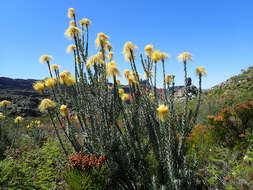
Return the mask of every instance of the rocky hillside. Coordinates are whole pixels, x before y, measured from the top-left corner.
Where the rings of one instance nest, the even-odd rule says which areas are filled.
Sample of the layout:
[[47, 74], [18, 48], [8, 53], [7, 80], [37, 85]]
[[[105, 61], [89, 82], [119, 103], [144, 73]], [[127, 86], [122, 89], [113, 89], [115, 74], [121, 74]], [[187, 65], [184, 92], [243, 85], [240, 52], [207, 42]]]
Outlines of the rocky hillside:
[[13, 105], [10, 109], [10, 114], [14, 116], [14, 115], [29, 116], [35, 117], [40, 115], [40, 113], [37, 108], [40, 101], [43, 97], [42, 95], [37, 92], [33, 90], [32, 85], [35, 80], [31, 79], [26, 80], [22, 79], [13, 79], [4, 77], [0, 77], [0, 101], [5, 100], [11, 101]]

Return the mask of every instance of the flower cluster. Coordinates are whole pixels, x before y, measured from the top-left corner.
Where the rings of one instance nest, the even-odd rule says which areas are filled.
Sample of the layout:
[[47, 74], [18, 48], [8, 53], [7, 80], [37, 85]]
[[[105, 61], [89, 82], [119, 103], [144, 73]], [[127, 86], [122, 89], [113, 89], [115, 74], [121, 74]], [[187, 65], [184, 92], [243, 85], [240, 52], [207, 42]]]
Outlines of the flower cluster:
[[96, 154], [90, 155], [92, 156], [86, 155], [84, 155], [84, 154], [80, 152], [80, 153], [70, 155], [68, 158], [69, 160], [69, 167], [72, 169], [76, 168], [80, 169], [84, 172], [94, 168], [96, 169], [100, 169], [105, 163], [106, 158], [104, 154], [102, 155], [101, 155], [98, 159]]

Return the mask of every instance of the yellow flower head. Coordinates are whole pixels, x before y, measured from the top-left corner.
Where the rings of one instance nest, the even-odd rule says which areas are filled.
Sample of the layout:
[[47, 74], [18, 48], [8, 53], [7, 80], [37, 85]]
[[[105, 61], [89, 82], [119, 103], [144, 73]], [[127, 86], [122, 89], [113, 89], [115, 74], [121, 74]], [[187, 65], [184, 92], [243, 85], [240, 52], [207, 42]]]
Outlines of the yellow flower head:
[[71, 44], [67, 47], [66, 51], [67, 53], [71, 53], [70, 52], [75, 50], [76, 48], [77, 47], [73, 44]]
[[150, 45], [146, 45], [144, 49], [146, 53], [147, 56], [151, 57], [153, 50], [153, 45], [149, 44]]
[[106, 71], [107, 76], [112, 76], [110, 77], [116, 76], [120, 76], [120, 73], [117, 67], [115, 62], [113, 61], [111, 62], [110, 62], [107, 64]]
[[98, 54], [93, 55], [88, 59], [87, 66], [89, 68], [96, 63], [97, 64], [104, 64], [103, 56], [101, 52], [96, 53]]
[[170, 59], [170, 56], [166, 53], [165, 52], [161, 52], [161, 58], [162, 60], [169, 59]]
[[87, 27], [90, 26], [91, 22], [88, 18], [83, 18], [83, 19], [79, 21], [80, 26], [85, 27], [83, 26]]
[[67, 116], [69, 112], [68, 109], [67, 105], [61, 105], [60, 110], [61, 115], [63, 116]]
[[174, 81], [175, 76], [173, 75], [166, 75], [165, 78], [166, 83], [170, 83]]
[[191, 61], [193, 61], [191, 54], [189, 52], [185, 52], [181, 54], [178, 56], [178, 61], [182, 61], [185, 62], [186, 60]]
[[49, 55], [42, 55], [39, 60], [41, 64], [42, 63], [49, 62], [53, 60], [53, 57]]
[[6, 100], [4, 100], [0, 102], [0, 107], [4, 107], [11, 104], [11, 102]]
[[51, 89], [53, 89], [56, 83], [56, 81], [52, 78], [49, 78], [45, 79], [45, 86]]
[[72, 18], [75, 17], [76, 14], [74, 8], [69, 8], [68, 11], [68, 18]]
[[68, 76], [64, 78], [63, 81], [67, 86], [71, 86], [76, 83], [76, 82], [73, 76], [71, 75], [66, 75]]
[[22, 123], [24, 119], [20, 116], [17, 116], [14, 121], [14, 123], [19, 124], [17, 123]]
[[72, 39], [74, 36], [78, 36], [81, 32], [81, 31], [78, 27], [74, 26], [69, 26], [69, 28], [65, 31], [64, 35], [65, 33], [65, 35], [68, 39]]
[[119, 79], [116, 79], [117, 86], [120, 86], [121, 84]]
[[165, 122], [167, 120], [168, 116], [168, 106], [162, 105], [160, 105], [157, 109], [158, 113], [158, 117], [161, 121]]
[[44, 83], [42, 81], [38, 81], [34, 83], [33, 82], [33, 86], [34, 90], [39, 91], [41, 93], [43, 93], [44, 87]]
[[198, 68], [197, 66], [196, 73], [198, 75], [207, 75], [206, 71], [205, 71], [204, 67], [200, 66]]
[[101, 46], [105, 47], [106, 47], [106, 46], [108, 42], [109, 37], [103, 33], [99, 33], [98, 32], [97, 37], [95, 41], [96, 47], [103, 47]]
[[122, 101], [126, 101], [129, 100], [129, 95], [125, 93], [121, 95], [121, 97]]
[[132, 71], [128, 77], [128, 85], [133, 84], [138, 84], [138, 82], [134, 73]]
[[111, 61], [112, 61], [114, 53], [111, 51], [108, 53], [108, 60]]
[[106, 50], [111, 51], [112, 49], [112, 47], [110, 43], [107, 43], [106, 48]]
[[65, 78], [70, 75], [72, 74], [68, 71], [64, 71], [60, 73], [60, 77], [61, 79], [65, 79]]
[[49, 99], [43, 99], [40, 104], [38, 108], [39, 108], [40, 112], [44, 112], [48, 109], [55, 108], [56, 107], [56, 103], [53, 101]]
[[[135, 51], [138, 49], [137, 46], [132, 43], [133, 42], [127, 41], [129, 42], [126, 42], [123, 49], [123, 53], [125, 57], [126, 60], [129, 61], [133, 58], [131, 57], [133, 56], [134, 59], [135, 57]], [[131, 54], [132, 52], [132, 55]]]
[[0, 120], [1, 120], [5, 118], [4, 114], [0, 112]]
[[131, 71], [127, 69], [125, 70], [124, 71], [124, 76], [127, 80], [129, 76], [131, 72], [129, 72]]
[[120, 88], [119, 88], [118, 92], [120, 96], [124, 94], [124, 89]]
[[153, 51], [153, 52], [151, 56], [151, 59], [156, 62], [157, 61], [158, 61], [162, 58], [160, 50], [157, 50]]
[[58, 71], [59, 70], [59, 66], [56, 64], [52, 64], [50, 67], [51, 70], [56, 71], [57, 70]]
[[149, 93], [149, 98], [152, 102], [154, 95], [152, 93]]

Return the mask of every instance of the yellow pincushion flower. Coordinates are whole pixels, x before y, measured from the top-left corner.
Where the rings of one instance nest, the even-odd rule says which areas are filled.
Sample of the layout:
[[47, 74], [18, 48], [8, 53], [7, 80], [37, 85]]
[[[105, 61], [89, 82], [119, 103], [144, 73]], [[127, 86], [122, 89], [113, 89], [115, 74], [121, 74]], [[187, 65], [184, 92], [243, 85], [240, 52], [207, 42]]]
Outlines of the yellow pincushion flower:
[[55, 64], [53, 64], [50, 66], [50, 70], [57, 71], [59, 70], [59, 65]]
[[121, 86], [121, 83], [119, 79], [116, 79], [117, 86]]
[[81, 32], [81, 31], [78, 27], [74, 26], [69, 26], [69, 28], [65, 31], [64, 35], [65, 33], [65, 35], [68, 39], [72, 39], [74, 36], [78, 36]]
[[109, 37], [103, 33], [99, 33], [98, 32], [97, 37], [95, 41], [96, 47], [103, 47], [101, 46], [105, 47], [106, 47], [106, 46], [108, 42]]
[[131, 72], [129, 72], [131, 71], [127, 69], [125, 70], [124, 71], [124, 76], [127, 80], [129, 76]]
[[162, 57], [160, 50], [157, 50], [153, 51], [153, 52], [151, 56], [151, 59], [156, 62], [159, 61]]
[[178, 61], [182, 61], [185, 62], [186, 60], [191, 61], [193, 60], [191, 54], [189, 52], [185, 52], [181, 54], [178, 56]]
[[111, 51], [108, 53], [108, 60], [111, 61], [112, 61], [114, 53]]
[[152, 93], [149, 93], [149, 98], [152, 102], [154, 95]]
[[23, 122], [24, 119], [20, 116], [17, 116], [14, 121], [14, 123], [18, 124]]
[[60, 73], [60, 78], [63, 79], [67, 77], [69, 75], [70, 75], [72, 74], [68, 71], [64, 71]]
[[122, 101], [126, 101], [129, 100], [129, 95], [125, 93], [121, 95], [121, 97]]
[[166, 75], [165, 78], [166, 83], [170, 83], [174, 81], [175, 76], [173, 75]]
[[71, 86], [76, 83], [76, 82], [73, 76], [71, 75], [69, 75], [63, 79], [64, 83], [68, 86]]
[[0, 112], [0, 120], [1, 120], [5, 118], [4, 114]]
[[138, 82], [136, 78], [136, 77], [132, 71], [128, 77], [128, 85], [133, 84], [138, 84]]
[[198, 75], [206, 75], [207, 74], [204, 68], [205, 67], [200, 66], [198, 68], [197, 66], [196, 73]]
[[144, 49], [146, 53], [147, 56], [151, 57], [153, 50], [153, 45], [149, 44], [150, 45], [146, 45]]
[[112, 47], [110, 43], [107, 43], [106, 48], [106, 50], [111, 51], [112, 49]]
[[73, 44], [71, 44], [67, 47], [66, 52], [69, 53], [75, 50], [76, 48], [77, 47]]
[[39, 60], [41, 64], [42, 63], [49, 62], [53, 60], [53, 57], [49, 55], [42, 55]]
[[158, 118], [162, 121], [165, 122], [167, 120], [168, 116], [168, 106], [162, 105], [160, 105], [157, 109], [158, 114]]
[[56, 81], [52, 78], [48, 78], [46, 79], [45, 80], [45, 86], [51, 89], [51, 91], [54, 87], [56, 83]]
[[38, 108], [39, 108], [40, 112], [44, 112], [49, 109], [55, 108], [56, 107], [56, 103], [53, 101], [49, 99], [43, 99], [40, 104]]
[[[133, 56], [134, 59], [135, 57], [135, 51], [138, 49], [137, 46], [132, 43], [133, 42], [127, 41], [129, 42], [126, 42], [123, 49], [123, 53], [125, 57], [126, 60], [129, 61], [133, 58], [131, 57]], [[132, 51], [132, 55], [131, 54]]]
[[68, 11], [68, 18], [72, 18], [75, 17], [76, 14], [74, 8], [69, 8]]
[[112, 76], [110, 77], [116, 76], [120, 76], [120, 73], [117, 67], [115, 62], [110, 62], [107, 64], [106, 71], [107, 76]]
[[60, 110], [61, 115], [63, 116], [67, 116], [69, 112], [68, 109], [67, 105], [61, 105]]
[[118, 92], [120, 96], [124, 94], [124, 89], [120, 88], [119, 90], [118, 88]]
[[170, 59], [170, 56], [166, 53], [165, 52], [161, 52], [161, 58], [162, 60], [169, 59]]
[[80, 26], [84, 27], [85, 26], [89, 27], [88, 26], [92, 23], [91, 22], [88, 18], [83, 18], [83, 19], [79, 21]]
[[38, 81], [34, 83], [33, 82], [33, 86], [34, 90], [39, 91], [41, 93], [43, 93], [44, 87], [44, 83], [42, 81]]
[[0, 107], [4, 107], [11, 104], [11, 102], [6, 100], [4, 100], [0, 102]]

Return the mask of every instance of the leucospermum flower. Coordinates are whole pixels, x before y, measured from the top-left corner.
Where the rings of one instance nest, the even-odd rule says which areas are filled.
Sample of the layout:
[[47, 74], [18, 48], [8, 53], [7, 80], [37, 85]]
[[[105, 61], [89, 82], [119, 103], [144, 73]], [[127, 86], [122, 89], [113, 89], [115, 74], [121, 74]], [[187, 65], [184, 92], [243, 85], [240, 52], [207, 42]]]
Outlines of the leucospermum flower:
[[68, 39], [72, 39], [74, 36], [78, 36], [81, 32], [81, 31], [78, 27], [74, 26], [69, 26], [69, 28], [65, 31], [64, 35], [65, 33], [65, 35]]
[[11, 102], [6, 100], [4, 100], [0, 102], [0, 107], [4, 107], [11, 104]]
[[147, 56], [151, 57], [153, 50], [153, 45], [149, 44], [150, 45], [146, 45], [144, 49]]
[[53, 60], [53, 57], [49, 55], [42, 55], [39, 60], [41, 64], [42, 63], [49, 62]]
[[68, 18], [72, 18], [75, 17], [76, 14], [74, 8], [69, 8], [68, 11]]
[[109, 37], [103, 33], [99, 33], [98, 32], [97, 37], [95, 41], [96, 47], [103, 47], [101, 46], [105, 47], [106, 47], [106, 46], [108, 42]]
[[[126, 42], [123, 49], [123, 53], [125, 57], [126, 60], [129, 61], [133, 58], [131, 57], [133, 56], [134, 59], [135, 57], [135, 51], [138, 49], [137, 46], [132, 43], [133, 42], [127, 41], [129, 42]], [[132, 55], [131, 54], [132, 52]]]
[[117, 67], [115, 62], [110, 62], [107, 64], [106, 71], [107, 76], [111, 76], [112, 77], [116, 76], [120, 76], [120, 73]]
[[5, 118], [4, 114], [0, 112], [0, 120], [1, 120]]
[[112, 47], [110, 43], [107, 43], [106, 48], [107, 51], [108, 49], [109, 53], [112, 49]]
[[71, 44], [67, 47], [66, 52], [69, 53], [75, 50], [76, 49], [76, 45], [72, 44]]
[[108, 60], [111, 61], [112, 61], [114, 53], [111, 51], [108, 53]]
[[69, 113], [67, 105], [61, 105], [60, 110], [61, 115], [64, 116], [68, 116], [68, 112]]
[[122, 101], [126, 101], [129, 100], [129, 95], [125, 93], [121, 95], [121, 97]]
[[74, 20], [70, 20], [69, 25], [70, 26], [76, 26], [75, 21]]
[[185, 52], [181, 54], [178, 56], [178, 61], [182, 61], [185, 62], [186, 60], [191, 61], [193, 61], [191, 54], [189, 52]]
[[43, 82], [42, 81], [38, 81], [34, 83], [33, 82], [33, 86], [34, 90], [39, 91], [41, 93], [43, 93], [44, 87], [45, 86]]
[[136, 77], [133, 72], [131, 72], [127, 79], [128, 79], [128, 85], [133, 84], [138, 84], [138, 82], [136, 78]]
[[79, 21], [80, 26], [85, 27], [86, 27], [90, 26], [91, 22], [88, 18], [83, 18], [83, 19]]
[[200, 76], [205, 75], [207, 74], [204, 68], [205, 67], [200, 66], [198, 68], [197, 66], [196, 73], [198, 75], [202, 75]]
[[166, 75], [165, 78], [166, 83], [170, 83], [174, 81], [175, 76], [173, 75]]
[[45, 86], [51, 89], [51, 91], [54, 87], [56, 83], [56, 81], [52, 78], [48, 78], [46, 79], [45, 80]]
[[118, 92], [120, 96], [124, 94], [124, 89], [120, 88], [119, 87]]
[[131, 71], [127, 69], [125, 70], [124, 71], [124, 76], [127, 80], [129, 76], [131, 72], [129, 72]]
[[55, 108], [56, 107], [56, 103], [53, 101], [49, 99], [43, 99], [40, 104], [38, 108], [39, 108], [40, 112], [44, 112], [49, 109]]
[[65, 77], [63, 81], [64, 81], [64, 82], [67, 86], [71, 86], [76, 83], [76, 82], [73, 76], [71, 75], [67, 75], [69, 76]]
[[116, 79], [117, 86], [120, 86], [121, 84], [119, 79]]
[[54, 71], [58, 71], [59, 69], [59, 65], [55, 64], [53, 64], [50, 66], [50, 70]]
[[167, 120], [168, 116], [168, 106], [162, 105], [160, 105], [157, 109], [158, 114], [158, 118], [163, 122], [165, 122]]
[[161, 58], [162, 60], [169, 59], [170, 59], [170, 56], [166, 53], [165, 52], [161, 52]]
[[14, 123], [18, 124], [23, 122], [24, 118], [20, 117], [22, 116], [18, 116], [14, 119]]
[[156, 62], [160, 60], [161, 60], [162, 57], [161, 54], [160, 50], [157, 50], [153, 51], [153, 52], [151, 56], [151, 59]]

